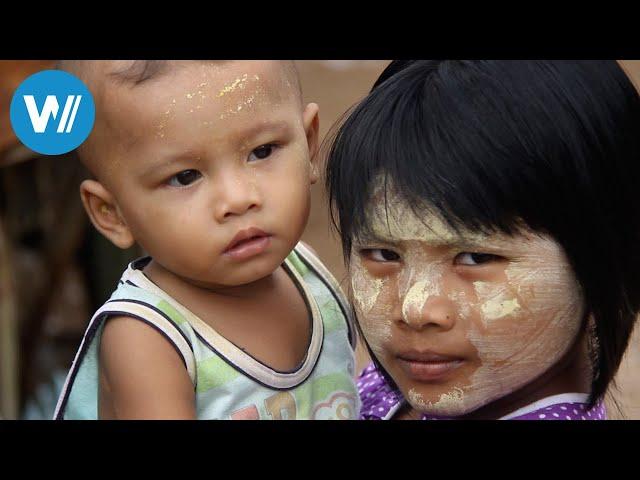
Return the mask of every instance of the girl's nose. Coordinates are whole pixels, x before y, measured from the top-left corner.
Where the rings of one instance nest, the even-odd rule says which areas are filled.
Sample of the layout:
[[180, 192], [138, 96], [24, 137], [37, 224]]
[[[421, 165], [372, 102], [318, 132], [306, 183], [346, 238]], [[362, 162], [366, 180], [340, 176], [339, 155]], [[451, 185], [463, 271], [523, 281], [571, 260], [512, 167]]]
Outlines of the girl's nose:
[[435, 326], [443, 330], [450, 330], [455, 325], [456, 311], [454, 303], [449, 299], [443, 296], [436, 295], [426, 296], [422, 298], [412, 298], [407, 295], [404, 300], [402, 307], [402, 320], [409, 326], [414, 329], [420, 330], [428, 326]]

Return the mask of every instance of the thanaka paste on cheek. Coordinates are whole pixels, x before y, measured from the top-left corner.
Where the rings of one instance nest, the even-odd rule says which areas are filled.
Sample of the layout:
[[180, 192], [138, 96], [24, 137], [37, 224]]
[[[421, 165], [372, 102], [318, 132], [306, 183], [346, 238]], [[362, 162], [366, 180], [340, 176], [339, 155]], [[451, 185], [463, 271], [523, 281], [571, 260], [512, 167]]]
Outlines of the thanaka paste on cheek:
[[[383, 345], [391, 338], [391, 313], [386, 306], [386, 302], [379, 300], [380, 293], [388, 280], [376, 278], [370, 274], [362, 264], [360, 257], [352, 254], [350, 267], [352, 292], [356, 309], [363, 331], [366, 331], [367, 340], [374, 354], [379, 355], [383, 353]], [[378, 307], [375, 314], [370, 314], [374, 306]]]
[[481, 281], [477, 281], [473, 283], [478, 298], [483, 302], [480, 306], [481, 314], [481, 318], [485, 327], [489, 325], [490, 321], [498, 319], [512, 314], [520, 309], [520, 305], [517, 298], [514, 297], [513, 292], [510, 292], [510, 282], [505, 285]]
[[[532, 237], [521, 245], [524, 252], [518, 262], [511, 263], [506, 269], [509, 286], [521, 306], [520, 312], [512, 312], [513, 319], [509, 321], [509, 316], [489, 318], [485, 315], [484, 321], [488, 327], [483, 330], [472, 328], [467, 338], [476, 346], [482, 365], [473, 375], [470, 390], [474, 392], [466, 408], [476, 408], [513, 392], [534, 380], [555, 364], [570, 348], [578, 334], [584, 313], [582, 293], [572, 271], [559, 245], [549, 237]], [[479, 297], [498, 296], [483, 287], [484, 291]]]

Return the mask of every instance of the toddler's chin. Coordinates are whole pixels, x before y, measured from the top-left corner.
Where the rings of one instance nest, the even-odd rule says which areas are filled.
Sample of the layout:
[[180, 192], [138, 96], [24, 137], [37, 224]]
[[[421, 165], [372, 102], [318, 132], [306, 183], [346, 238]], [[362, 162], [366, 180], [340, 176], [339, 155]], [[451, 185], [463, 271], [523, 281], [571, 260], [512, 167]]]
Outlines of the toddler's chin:
[[260, 280], [270, 275], [275, 272], [284, 260], [284, 257], [281, 262], [270, 257], [253, 268], [245, 271], [235, 271], [236, 275], [230, 275], [223, 279], [221, 279], [224, 285], [232, 287], [233, 286], [239, 286], [249, 284]]

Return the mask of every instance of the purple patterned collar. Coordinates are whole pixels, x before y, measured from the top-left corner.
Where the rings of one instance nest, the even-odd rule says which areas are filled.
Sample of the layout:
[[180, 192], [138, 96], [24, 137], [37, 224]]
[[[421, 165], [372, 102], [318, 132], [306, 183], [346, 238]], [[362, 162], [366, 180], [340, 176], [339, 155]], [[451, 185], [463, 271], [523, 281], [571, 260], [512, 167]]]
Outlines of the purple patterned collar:
[[[599, 402], [591, 409], [587, 409], [587, 394], [567, 393], [545, 398], [517, 410], [501, 418], [505, 420], [606, 420], [606, 411], [603, 403]], [[362, 403], [360, 419], [371, 420], [390, 420], [402, 406], [405, 401], [401, 393], [391, 388], [382, 375], [371, 362], [359, 376], [357, 384]], [[421, 418], [425, 420], [435, 420], [452, 419], [447, 417], [440, 417], [423, 414]]]

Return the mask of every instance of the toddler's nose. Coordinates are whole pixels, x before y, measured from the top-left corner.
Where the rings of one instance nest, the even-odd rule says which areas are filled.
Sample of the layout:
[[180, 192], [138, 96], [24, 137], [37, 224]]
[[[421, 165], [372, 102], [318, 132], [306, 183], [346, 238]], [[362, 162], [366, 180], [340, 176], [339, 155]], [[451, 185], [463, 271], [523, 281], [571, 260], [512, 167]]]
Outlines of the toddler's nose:
[[260, 197], [257, 186], [253, 178], [249, 179], [239, 173], [234, 175], [227, 175], [221, 179], [214, 188], [217, 190], [215, 205], [216, 220], [221, 223], [234, 216], [242, 215], [250, 210], [259, 208], [261, 204]]

